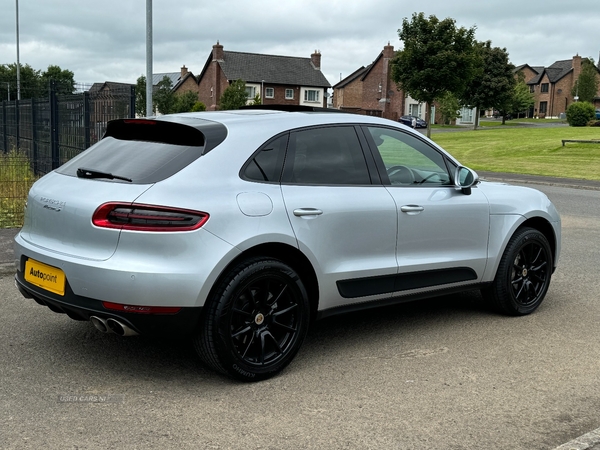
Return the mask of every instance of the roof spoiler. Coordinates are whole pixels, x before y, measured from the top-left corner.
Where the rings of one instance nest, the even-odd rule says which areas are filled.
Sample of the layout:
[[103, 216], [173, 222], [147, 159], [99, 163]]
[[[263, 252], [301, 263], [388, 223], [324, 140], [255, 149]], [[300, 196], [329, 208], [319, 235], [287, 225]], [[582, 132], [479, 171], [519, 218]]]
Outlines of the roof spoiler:
[[121, 140], [143, 141], [156, 142], [175, 145], [192, 146], [200, 147], [205, 145], [205, 136], [201, 131], [194, 127], [178, 123], [148, 119], [118, 119], [109, 121], [103, 138], [110, 137]]

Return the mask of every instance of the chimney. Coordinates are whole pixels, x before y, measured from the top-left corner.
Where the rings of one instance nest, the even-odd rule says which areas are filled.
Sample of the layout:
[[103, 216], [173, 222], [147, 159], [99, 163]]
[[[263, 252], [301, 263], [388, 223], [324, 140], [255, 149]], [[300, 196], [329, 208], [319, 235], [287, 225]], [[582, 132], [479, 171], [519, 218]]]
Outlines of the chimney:
[[223, 46], [219, 44], [218, 40], [216, 45], [213, 45], [212, 60], [215, 61], [223, 61], [224, 57]]
[[316, 70], [320, 70], [321, 66], [321, 55], [320, 51], [316, 50], [315, 51], [311, 56], [311, 61], [313, 65]]
[[573, 57], [572, 67], [573, 69], [573, 83], [575, 83], [578, 79], [581, 72], [582, 64], [582, 58], [578, 54]]
[[390, 59], [394, 57], [394, 47], [390, 45], [389, 41], [388, 43], [385, 47], [384, 45], [383, 53], [383, 57], [385, 58], [389, 58]]
[[188, 72], [188, 70], [184, 64], [181, 68], [181, 79], [183, 79]]

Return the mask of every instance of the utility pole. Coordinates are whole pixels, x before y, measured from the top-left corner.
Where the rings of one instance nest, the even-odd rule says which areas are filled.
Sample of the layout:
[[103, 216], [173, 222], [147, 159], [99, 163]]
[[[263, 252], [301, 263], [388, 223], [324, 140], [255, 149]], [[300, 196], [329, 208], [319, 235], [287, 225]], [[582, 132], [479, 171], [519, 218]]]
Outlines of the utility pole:
[[21, 100], [20, 77], [20, 66], [19, 43], [19, 11], [18, 0], [16, 0], [16, 38], [17, 60], [17, 68], [16, 66], [17, 74], [17, 100]]
[[152, 48], [152, 0], [146, 0], [146, 72], [146, 117], [153, 116], [152, 99], [153, 77], [152, 58], [153, 49]]

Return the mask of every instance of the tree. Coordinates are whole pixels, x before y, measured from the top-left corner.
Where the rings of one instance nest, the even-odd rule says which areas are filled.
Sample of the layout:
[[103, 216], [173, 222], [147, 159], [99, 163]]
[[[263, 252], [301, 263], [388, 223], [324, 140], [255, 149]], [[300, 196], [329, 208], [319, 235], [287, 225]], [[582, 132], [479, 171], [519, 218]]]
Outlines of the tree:
[[[476, 108], [474, 129], [477, 129], [478, 123], [479, 110], [492, 108], [504, 111], [511, 105], [516, 83], [514, 75], [514, 67], [509, 61], [509, 56], [505, 48], [492, 47], [490, 41], [476, 43], [475, 50], [479, 60], [475, 76], [467, 86], [462, 97], [463, 104]], [[506, 114], [502, 115], [504, 124]]]
[[174, 112], [176, 100], [175, 95], [172, 90], [173, 86], [171, 79], [165, 75], [162, 80], [157, 83], [155, 91], [153, 88], [153, 106], [162, 114], [170, 114]]
[[[48, 96], [51, 80], [55, 81], [56, 94], [65, 95], [72, 94], [75, 90], [75, 84], [73, 72], [67, 69], [63, 70], [57, 65], [49, 65], [47, 70], [43, 72], [34, 69], [27, 64], [24, 65], [20, 64], [20, 83], [21, 99], [39, 98]], [[0, 65], [0, 100], [8, 100], [10, 91], [10, 99], [14, 101], [17, 97], [17, 64], [8, 64]]]
[[191, 91], [187, 91], [182, 94], [175, 95], [175, 102], [173, 110], [174, 113], [187, 112], [191, 112], [198, 101], [198, 93]]
[[136, 116], [142, 117], [146, 116], [146, 79], [143, 75], [137, 78], [135, 89], [135, 112]]
[[439, 109], [442, 119], [443, 124], [449, 124], [461, 115], [459, 113], [460, 105], [459, 101], [453, 93], [447, 92], [439, 99], [438, 98]]
[[597, 95], [599, 83], [597, 78], [598, 70], [596, 67], [592, 58], [586, 58], [582, 60], [582, 65], [580, 74], [572, 90], [573, 97], [578, 96], [580, 101], [593, 103], [594, 99]]
[[261, 97], [259, 93], [257, 93], [250, 104], [253, 105], [261, 105], [262, 103]]
[[[41, 75], [39, 70], [36, 70], [27, 64], [24, 65], [20, 64], [20, 93], [21, 99], [37, 98], [48, 95], [48, 88], [42, 86], [40, 81]], [[0, 65], [0, 100], [8, 100], [8, 90], [10, 90], [10, 95], [12, 100], [17, 99], [17, 67], [16, 63]]]
[[453, 19], [447, 18], [441, 21], [434, 14], [426, 18], [422, 12], [413, 14], [411, 21], [404, 17], [402, 27], [398, 30], [400, 39], [404, 44], [403, 50], [398, 51], [391, 64], [392, 72], [392, 78], [402, 90], [416, 100], [426, 103], [426, 116], [428, 124], [427, 135], [431, 133], [430, 107], [433, 102], [441, 98], [447, 91], [461, 97], [465, 88], [471, 81], [475, 75], [478, 60], [474, 48], [475, 27], [468, 29], [463, 27], [457, 28]]
[[47, 70], [42, 73], [40, 77], [42, 89], [48, 89], [52, 80], [53, 80], [57, 95], [65, 95], [72, 94], [75, 90], [74, 72], [66, 69], [62, 69], [57, 65], [50, 65]]
[[525, 76], [521, 71], [517, 75], [516, 83], [513, 90], [513, 95], [512, 99], [511, 112], [515, 113], [519, 113], [527, 110], [533, 106], [535, 102], [535, 96], [530, 90], [529, 86], [525, 82]]
[[248, 96], [245, 87], [245, 83], [242, 79], [238, 79], [225, 89], [219, 101], [219, 110], [229, 110], [238, 109], [243, 106], [247, 104]]

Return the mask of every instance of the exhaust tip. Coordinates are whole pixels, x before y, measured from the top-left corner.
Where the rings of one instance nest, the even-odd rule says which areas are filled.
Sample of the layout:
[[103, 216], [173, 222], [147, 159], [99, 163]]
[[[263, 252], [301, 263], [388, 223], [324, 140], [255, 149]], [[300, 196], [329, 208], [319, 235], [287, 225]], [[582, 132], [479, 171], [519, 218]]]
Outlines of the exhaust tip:
[[138, 334], [138, 333], [126, 325], [112, 318], [106, 319], [106, 324], [109, 329], [116, 334], [120, 336], [133, 336]]
[[109, 333], [111, 330], [108, 328], [107, 323], [105, 320], [100, 318], [96, 316], [92, 316], [90, 317], [90, 321], [94, 326], [95, 328], [104, 333]]

